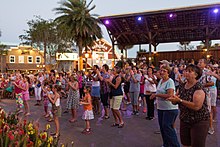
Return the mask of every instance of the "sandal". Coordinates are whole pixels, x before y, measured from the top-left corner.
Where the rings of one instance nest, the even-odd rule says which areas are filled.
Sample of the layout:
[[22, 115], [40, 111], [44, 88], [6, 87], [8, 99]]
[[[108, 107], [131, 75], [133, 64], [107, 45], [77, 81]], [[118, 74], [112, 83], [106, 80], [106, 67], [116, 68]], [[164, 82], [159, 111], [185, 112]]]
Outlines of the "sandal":
[[123, 128], [124, 127], [124, 123], [120, 124], [119, 123], [118, 128]]
[[30, 113], [26, 113], [25, 116], [30, 116], [31, 114]]
[[46, 121], [51, 122], [54, 121], [52, 120], [54, 119], [50, 119]]
[[91, 134], [91, 131], [90, 130], [89, 131], [85, 131], [81, 133], [87, 135]]
[[52, 136], [56, 135], [56, 133], [54, 132], [49, 134]]
[[91, 128], [89, 128], [89, 131], [85, 128], [81, 133], [85, 134], [83, 133], [85, 133], [90, 131], [91, 133]]
[[70, 119], [69, 121], [70, 123], [74, 123], [78, 121], [74, 119]]
[[57, 134], [56, 134], [52, 137], [57, 138], [60, 136], [60, 133], [59, 133]]
[[106, 115], [104, 118], [107, 119], [111, 118], [110, 117]]
[[115, 123], [114, 123], [110, 126], [113, 127], [119, 126], [119, 124]]

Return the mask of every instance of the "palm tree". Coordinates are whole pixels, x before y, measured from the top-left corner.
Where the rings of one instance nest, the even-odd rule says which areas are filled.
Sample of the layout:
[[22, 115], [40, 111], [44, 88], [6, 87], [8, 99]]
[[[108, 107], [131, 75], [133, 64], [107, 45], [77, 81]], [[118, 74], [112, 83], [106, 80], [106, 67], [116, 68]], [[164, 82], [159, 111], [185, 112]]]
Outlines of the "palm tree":
[[60, 25], [63, 25], [68, 27], [70, 29], [68, 29], [71, 33], [71, 37], [76, 43], [79, 49], [79, 69], [82, 70], [83, 66], [82, 53], [82, 49], [87, 46], [84, 42], [84, 40], [91, 39], [95, 41], [97, 38], [101, 38], [102, 36], [101, 28], [100, 28], [99, 24], [101, 24], [100, 20], [98, 19], [96, 14], [90, 14], [90, 13], [95, 7], [95, 5], [90, 8], [90, 6], [93, 1], [94, 0], [91, 0], [87, 5], [86, 0], [68, 0], [60, 2], [61, 6], [59, 8], [55, 8], [56, 14], [57, 14], [61, 15], [54, 20]]

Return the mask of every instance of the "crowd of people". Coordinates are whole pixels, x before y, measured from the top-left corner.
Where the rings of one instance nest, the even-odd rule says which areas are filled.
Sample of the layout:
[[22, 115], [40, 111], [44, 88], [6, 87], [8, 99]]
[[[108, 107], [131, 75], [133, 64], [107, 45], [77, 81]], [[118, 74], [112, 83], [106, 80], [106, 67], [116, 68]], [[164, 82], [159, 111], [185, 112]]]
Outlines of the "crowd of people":
[[[101, 109], [104, 108], [104, 119], [110, 119], [110, 111], [115, 119], [111, 126], [114, 127], [122, 128], [126, 125], [120, 111], [126, 111], [129, 105], [132, 104], [132, 115], [138, 116], [140, 112], [146, 113], [146, 119], [150, 121], [155, 118], [155, 105], [157, 110], [158, 120], [159, 125], [164, 147], [180, 147], [175, 127], [176, 118], [179, 116], [180, 120], [180, 137], [182, 146], [204, 147], [207, 134], [214, 134], [215, 130], [212, 124], [217, 121], [216, 114], [217, 92], [220, 86], [220, 65], [216, 62], [209, 62], [205, 59], [201, 59], [197, 62], [193, 61], [185, 63], [184, 60], [179, 61], [169, 62], [165, 60], [160, 61], [158, 67], [151, 65], [141, 64], [136, 66], [127, 63], [123, 68], [116, 66], [110, 70], [106, 63], [101, 67], [94, 65], [92, 71], [86, 74], [82, 71], [71, 73], [62, 72], [58, 73], [54, 70], [47, 72], [39, 72], [35, 74], [22, 74], [18, 72], [10, 74], [2, 74], [1, 79], [0, 90], [2, 98], [14, 98], [16, 101], [18, 113], [24, 113], [25, 117], [31, 115], [29, 104], [30, 96], [34, 95], [36, 102], [35, 106], [44, 106], [45, 118], [48, 118], [48, 121], [55, 121], [56, 131], [53, 135], [57, 138], [60, 134], [59, 119], [61, 116], [61, 99], [67, 98], [66, 106], [62, 106], [64, 113], [70, 112], [71, 116], [69, 120], [70, 123], [75, 123], [79, 115], [82, 115], [82, 119], [85, 120], [86, 128], [81, 132], [84, 134], [91, 134], [91, 129], [90, 120], [101, 114]], [[78, 114], [79, 105], [83, 105], [84, 113]]]

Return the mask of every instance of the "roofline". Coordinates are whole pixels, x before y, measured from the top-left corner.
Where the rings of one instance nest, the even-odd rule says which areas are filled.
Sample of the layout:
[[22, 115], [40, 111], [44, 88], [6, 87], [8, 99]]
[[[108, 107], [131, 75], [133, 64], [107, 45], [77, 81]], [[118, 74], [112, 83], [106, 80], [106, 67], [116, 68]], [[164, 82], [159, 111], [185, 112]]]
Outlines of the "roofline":
[[187, 10], [187, 11], [199, 9], [206, 9], [212, 7], [220, 6], [220, 3], [216, 3], [212, 4], [198, 5], [197, 5], [185, 7], [167, 8], [169, 9], [152, 10], [150, 11], [137, 12], [131, 13], [118, 14], [106, 16], [101, 16], [97, 18], [101, 19], [114, 18], [127, 17], [137, 15], [141, 15], [139, 16], [143, 15], [158, 14], [159, 14], [167, 12], [174, 12], [183, 11]]

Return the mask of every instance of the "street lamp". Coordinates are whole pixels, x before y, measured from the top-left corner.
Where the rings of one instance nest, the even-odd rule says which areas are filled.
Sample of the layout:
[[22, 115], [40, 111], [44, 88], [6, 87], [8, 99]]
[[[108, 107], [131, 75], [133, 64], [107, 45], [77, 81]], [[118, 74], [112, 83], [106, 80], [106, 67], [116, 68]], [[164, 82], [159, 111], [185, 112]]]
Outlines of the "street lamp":
[[89, 53], [85, 53], [85, 58], [87, 59], [89, 57]]

